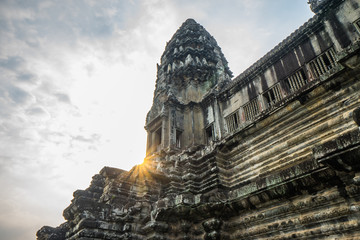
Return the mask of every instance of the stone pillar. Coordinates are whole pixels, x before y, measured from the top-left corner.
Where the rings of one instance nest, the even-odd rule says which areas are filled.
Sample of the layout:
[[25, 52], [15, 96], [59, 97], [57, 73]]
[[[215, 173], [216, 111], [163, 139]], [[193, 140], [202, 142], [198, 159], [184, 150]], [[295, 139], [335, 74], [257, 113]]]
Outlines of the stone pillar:
[[213, 105], [214, 113], [214, 124], [215, 140], [220, 140], [222, 137], [222, 130], [223, 124], [221, 118], [220, 111], [217, 99], [215, 98]]

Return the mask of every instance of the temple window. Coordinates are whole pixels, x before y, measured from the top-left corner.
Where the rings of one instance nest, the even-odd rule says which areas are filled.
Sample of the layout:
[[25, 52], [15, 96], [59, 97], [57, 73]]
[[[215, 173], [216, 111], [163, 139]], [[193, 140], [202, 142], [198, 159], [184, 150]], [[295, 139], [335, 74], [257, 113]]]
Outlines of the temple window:
[[230, 132], [234, 132], [239, 126], [240, 120], [239, 116], [239, 112], [237, 109], [236, 111], [225, 118], [226, 120], [227, 125], [229, 133]]
[[251, 121], [252, 120], [260, 113], [260, 109], [258, 100], [256, 97], [255, 99], [249, 102], [243, 106], [245, 120], [247, 121]]
[[214, 127], [212, 123], [210, 126], [209, 126], [205, 129], [206, 139], [206, 143], [209, 144], [215, 140]]
[[160, 145], [161, 147], [162, 137], [162, 129], [160, 126], [160, 128], [156, 130], [154, 134], [155, 134], [154, 137], [154, 145], [156, 150], [159, 150]]
[[280, 86], [281, 85], [277, 84], [276, 85], [272, 87], [264, 93], [263, 94], [264, 99], [265, 103], [265, 106], [268, 108], [272, 106], [277, 102], [281, 100], [282, 96], [281, 95]]
[[333, 48], [330, 48], [322, 54], [315, 59], [309, 63], [311, 70], [314, 75], [315, 78], [317, 78], [327, 72], [335, 66], [336, 64], [335, 52], [334, 52]]
[[178, 130], [176, 130], [176, 146], [177, 148], [181, 148], [181, 139], [182, 131]]
[[285, 81], [291, 92], [294, 92], [301, 88], [305, 85], [306, 85], [308, 81], [306, 77], [306, 75], [303, 69], [301, 67], [301, 69], [297, 71], [289, 77]]

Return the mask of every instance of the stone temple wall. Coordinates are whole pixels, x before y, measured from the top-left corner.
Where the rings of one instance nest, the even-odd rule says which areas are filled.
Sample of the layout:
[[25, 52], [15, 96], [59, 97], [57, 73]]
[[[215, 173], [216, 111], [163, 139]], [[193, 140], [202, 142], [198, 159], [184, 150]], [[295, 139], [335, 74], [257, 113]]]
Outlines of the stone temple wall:
[[225, 58], [215, 40], [203, 27], [191, 19], [186, 21], [174, 35], [166, 47], [159, 66], [153, 105], [147, 117], [145, 127], [148, 133], [147, 154], [144, 163], [128, 171], [105, 167], [94, 177], [88, 189], [75, 191], [73, 201], [63, 214], [66, 222], [56, 228], [45, 226], [37, 232], [37, 238], [41, 240], [80, 239], [172, 239], [206, 239], [360, 239], [360, 49], [360, 0], [314, 0], [309, 2], [316, 15], [243, 73], [233, 79]]

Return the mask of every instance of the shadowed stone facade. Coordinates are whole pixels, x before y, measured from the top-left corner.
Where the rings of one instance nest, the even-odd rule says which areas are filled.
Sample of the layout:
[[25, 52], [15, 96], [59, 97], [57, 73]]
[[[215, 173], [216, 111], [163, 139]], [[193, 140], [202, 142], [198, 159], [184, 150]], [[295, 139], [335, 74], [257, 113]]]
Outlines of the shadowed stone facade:
[[88, 189], [75, 191], [72, 203], [64, 211], [65, 223], [56, 228], [44, 227], [37, 232], [38, 240], [113, 239], [178, 239], [215, 239], [360, 239], [360, 49], [360, 0], [310, 0], [310, 6], [316, 15], [241, 74], [233, 79], [225, 58], [215, 40], [201, 25], [191, 19], [187, 19], [167, 44], [158, 69], [153, 104], [146, 118], [145, 128], [148, 135], [146, 157], [144, 163], [128, 171], [105, 167], [94, 177]]

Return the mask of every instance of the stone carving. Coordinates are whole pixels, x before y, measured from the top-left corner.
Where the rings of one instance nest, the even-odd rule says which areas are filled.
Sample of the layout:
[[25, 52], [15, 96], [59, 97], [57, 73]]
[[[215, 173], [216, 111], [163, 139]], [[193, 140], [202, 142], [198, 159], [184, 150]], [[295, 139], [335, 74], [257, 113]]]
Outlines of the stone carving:
[[325, 2], [329, 0], [309, 0], [308, 2], [310, 5], [311, 10], [315, 13], [319, 13], [318, 12], [321, 8], [322, 4], [323, 6]]
[[317, 14], [257, 62], [232, 80], [227, 62], [215, 40], [202, 26], [192, 19], [187, 19], [167, 44], [158, 69], [153, 104], [146, 118], [146, 130], [148, 134], [147, 152], [144, 163], [128, 171], [107, 167], [94, 176], [88, 189], [75, 191], [72, 203], [64, 211], [65, 223], [56, 228], [46, 226], [37, 231], [38, 240], [63, 239], [71, 240], [100, 239], [230, 239], [357, 239], [360, 235], [360, 137], [359, 122], [360, 90], [358, 57], [360, 49], [360, 33], [352, 30], [351, 25], [360, 22], [360, 9], [354, 4], [357, 0], [310, 1], [311, 7]]

